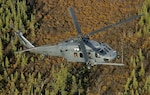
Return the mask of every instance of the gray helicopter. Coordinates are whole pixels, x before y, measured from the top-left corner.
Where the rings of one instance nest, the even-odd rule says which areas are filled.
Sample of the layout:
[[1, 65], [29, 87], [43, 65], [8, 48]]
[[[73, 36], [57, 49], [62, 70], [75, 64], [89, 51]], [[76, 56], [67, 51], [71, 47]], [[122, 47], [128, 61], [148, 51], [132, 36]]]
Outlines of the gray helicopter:
[[143, 14], [135, 16], [132, 17], [125, 20], [120, 21], [114, 24], [107, 26], [95, 31], [88, 33], [90, 34], [84, 35], [82, 33], [80, 27], [77, 21], [76, 17], [74, 13], [73, 7], [70, 7], [69, 10], [71, 16], [75, 27], [78, 34], [76, 38], [73, 38], [65, 41], [56, 45], [51, 46], [49, 45], [40, 46], [36, 47], [31, 44], [23, 35], [22, 32], [16, 32], [20, 40], [23, 44], [23, 45], [27, 47], [28, 49], [20, 51], [18, 52], [24, 52], [28, 51], [30, 52], [37, 53], [45, 55], [55, 56], [62, 57], [66, 59], [70, 62], [78, 62], [85, 63], [89, 68], [92, 66], [101, 64], [104, 65], [111, 65], [122, 66], [125, 64], [121, 63], [112, 63], [110, 62], [118, 57], [118, 56], [117, 52], [111, 48], [108, 44], [101, 42], [99, 42], [92, 40], [89, 39], [89, 36], [91, 36], [95, 34], [106, 30], [107, 29], [114, 27], [121, 24], [132, 20], [140, 17], [144, 15]]

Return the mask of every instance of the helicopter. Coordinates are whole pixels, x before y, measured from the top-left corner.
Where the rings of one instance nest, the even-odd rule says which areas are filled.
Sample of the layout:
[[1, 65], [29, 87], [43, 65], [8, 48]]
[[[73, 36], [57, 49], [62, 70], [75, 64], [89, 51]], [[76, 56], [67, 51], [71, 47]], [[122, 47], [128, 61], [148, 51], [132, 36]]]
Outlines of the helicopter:
[[75, 27], [77, 32], [77, 36], [76, 38], [72, 38], [62, 42], [56, 45], [50, 46], [52, 45], [45, 45], [36, 47], [33, 45], [24, 37], [22, 32], [16, 32], [16, 33], [23, 45], [29, 48], [21, 51], [17, 51], [22, 53], [28, 51], [34, 53], [36, 53], [46, 55], [62, 57], [66, 59], [67, 59], [68, 62], [77, 62], [86, 64], [89, 69], [91, 66], [103, 64], [101, 65], [109, 65], [122, 66], [125, 64], [121, 63], [111, 63], [111, 61], [116, 59], [118, 56], [117, 51], [112, 49], [107, 43], [102, 42], [98, 42], [94, 40], [90, 40], [89, 37], [95, 34], [106, 30], [107, 29], [114, 27], [121, 24], [143, 16], [143, 14], [137, 15], [124, 20], [122, 20], [114, 24], [107, 26], [95, 31], [93, 31], [85, 35], [82, 34], [80, 27], [75, 14], [73, 7], [69, 7], [69, 12], [73, 21], [73, 23]]

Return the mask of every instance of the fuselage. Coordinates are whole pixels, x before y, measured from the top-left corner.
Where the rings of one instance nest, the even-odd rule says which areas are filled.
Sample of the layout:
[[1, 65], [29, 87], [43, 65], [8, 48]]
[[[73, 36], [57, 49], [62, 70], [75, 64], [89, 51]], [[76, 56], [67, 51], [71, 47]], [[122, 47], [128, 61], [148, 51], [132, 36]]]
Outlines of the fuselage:
[[[38, 47], [33, 51], [31, 52], [34, 52], [46, 55], [55, 56], [63, 57], [69, 61], [72, 62], [85, 62], [83, 54], [80, 47], [80, 44], [77, 38], [73, 38], [75, 39], [70, 39], [61, 43], [57, 45], [51, 46], [47, 45]], [[89, 61], [93, 63], [99, 63], [97, 62], [103, 63], [105, 62], [110, 61], [116, 58], [117, 54], [116, 51], [115, 51], [109, 46], [105, 43], [100, 43], [93, 40], [87, 40], [86, 45], [85, 43], [85, 47], [87, 51]]]

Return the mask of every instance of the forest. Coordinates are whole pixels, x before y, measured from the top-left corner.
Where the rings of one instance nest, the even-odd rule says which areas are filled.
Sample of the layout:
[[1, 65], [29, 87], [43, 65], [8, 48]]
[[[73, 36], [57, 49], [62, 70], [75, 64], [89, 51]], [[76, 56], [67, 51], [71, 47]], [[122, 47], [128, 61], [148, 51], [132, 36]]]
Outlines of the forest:
[[[11, 0], [0, 0], [0, 95], [150, 95], [150, 0], [79, 0]], [[126, 23], [120, 25], [97, 34], [90, 37], [90, 38], [99, 42], [105, 42], [115, 49], [119, 54], [123, 54], [123, 64], [126, 65], [121, 67], [117, 66], [108, 66], [100, 65], [94, 66], [90, 69], [85, 68], [85, 64], [78, 63], [74, 62], [68, 62], [64, 59], [60, 57], [47, 56], [42, 60], [43, 55], [28, 52], [20, 53], [14, 53], [27, 48], [21, 44], [18, 38], [15, 34], [15, 32], [21, 31], [26, 38], [35, 46], [50, 45], [58, 44], [59, 43], [70, 38], [75, 38], [77, 34], [68, 10], [69, 6], [73, 6], [79, 23], [82, 31], [85, 35], [93, 31], [127, 18], [135, 15], [144, 14], [144, 16]]]

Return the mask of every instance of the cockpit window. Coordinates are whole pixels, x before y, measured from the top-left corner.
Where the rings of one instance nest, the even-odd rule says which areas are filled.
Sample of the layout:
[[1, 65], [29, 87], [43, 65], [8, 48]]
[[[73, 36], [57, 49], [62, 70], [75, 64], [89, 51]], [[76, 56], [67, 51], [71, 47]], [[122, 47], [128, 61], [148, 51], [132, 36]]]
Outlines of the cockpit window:
[[105, 48], [103, 49], [107, 52], [110, 52]]
[[97, 49], [97, 52], [95, 56], [97, 57], [101, 55], [103, 56], [107, 54], [107, 52], [109, 52], [106, 48], [102, 49], [98, 48], [100, 49]]
[[100, 55], [106, 55], [106, 52], [103, 50], [101, 50], [99, 51]]
[[112, 49], [108, 46], [105, 47], [109, 50], [110, 50]]

